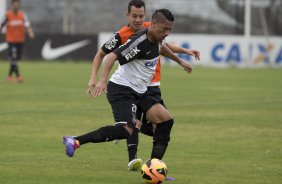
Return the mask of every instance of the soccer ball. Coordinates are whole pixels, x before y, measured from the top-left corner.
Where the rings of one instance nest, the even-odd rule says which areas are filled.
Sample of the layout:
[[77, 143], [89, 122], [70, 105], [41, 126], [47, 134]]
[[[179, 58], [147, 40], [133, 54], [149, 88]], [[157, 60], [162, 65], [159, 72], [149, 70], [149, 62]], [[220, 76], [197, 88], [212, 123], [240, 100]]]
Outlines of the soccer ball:
[[149, 184], [158, 184], [163, 183], [161, 182], [165, 180], [167, 173], [167, 167], [165, 163], [161, 160], [153, 158], [147, 161], [142, 165], [141, 172], [142, 178], [145, 179], [146, 183]]

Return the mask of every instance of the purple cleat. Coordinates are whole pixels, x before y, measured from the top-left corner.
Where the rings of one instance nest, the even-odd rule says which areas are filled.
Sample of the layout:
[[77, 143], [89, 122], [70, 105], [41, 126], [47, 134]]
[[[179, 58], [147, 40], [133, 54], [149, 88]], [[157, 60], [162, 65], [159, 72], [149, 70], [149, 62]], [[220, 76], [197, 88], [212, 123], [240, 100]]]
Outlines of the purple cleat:
[[80, 144], [79, 146], [79, 141], [75, 140], [73, 137], [69, 136], [64, 136], [63, 139], [63, 144], [65, 145], [66, 149], [66, 154], [68, 157], [72, 157], [74, 155], [75, 149], [79, 148]]
[[168, 181], [174, 181], [176, 179], [172, 177], [166, 177], [165, 180]]

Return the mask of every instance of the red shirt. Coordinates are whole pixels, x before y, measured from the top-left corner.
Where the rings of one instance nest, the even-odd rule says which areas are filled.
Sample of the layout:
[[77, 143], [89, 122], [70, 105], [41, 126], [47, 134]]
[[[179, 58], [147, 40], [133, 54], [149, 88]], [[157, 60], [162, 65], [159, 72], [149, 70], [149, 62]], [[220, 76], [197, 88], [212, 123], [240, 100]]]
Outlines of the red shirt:
[[6, 42], [11, 43], [11, 42], [20, 43], [24, 42], [25, 38], [25, 16], [24, 12], [20, 11], [19, 10], [16, 14], [12, 11], [7, 11], [6, 14], [6, 25], [7, 29], [6, 34]]

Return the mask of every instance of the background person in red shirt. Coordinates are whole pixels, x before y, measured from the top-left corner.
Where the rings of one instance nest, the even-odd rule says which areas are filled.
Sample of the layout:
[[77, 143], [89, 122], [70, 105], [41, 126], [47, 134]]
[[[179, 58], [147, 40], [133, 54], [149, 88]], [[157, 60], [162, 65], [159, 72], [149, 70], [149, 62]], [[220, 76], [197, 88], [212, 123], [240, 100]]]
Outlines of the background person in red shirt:
[[6, 26], [6, 42], [7, 42], [9, 46], [8, 51], [10, 63], [10, 69], [8, 74], [7, 81], [13, 82], [14, 81], [13, 74], [17, 75], [16, 76], [16, 81], [19, 82], [23, 82], [23, 78], [20, 74], [18, 65], [18, 61], [19, 61], [21, 57], [23, 44], [25, 40], [25, 27], [27, 30], [28, 34], [30, 38], [34, 38], [34, 33], [32, 29], [29, 21], [26, 15], [23, 11], [20, 10], [20, 0], [12, 0], [11, 3], [11, 9], [6, 12], [5, 16], [1, 25], [0, 26], [0, 31], [3, 26]]

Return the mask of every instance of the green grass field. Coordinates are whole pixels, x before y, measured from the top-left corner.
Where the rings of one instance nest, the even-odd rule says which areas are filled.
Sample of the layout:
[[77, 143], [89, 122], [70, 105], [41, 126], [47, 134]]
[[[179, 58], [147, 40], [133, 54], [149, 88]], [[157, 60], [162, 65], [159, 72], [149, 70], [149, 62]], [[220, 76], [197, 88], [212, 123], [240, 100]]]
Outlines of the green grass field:
[[[168, 107], [174, 116], [175, 122], [172, 132], [170, 144], [164, 158], [169, 170], [169, 176], [175, 177], [176, 181], [164, 183], [187, 184], [277, 184], [282, 183], [282, 69], [224, 69], [196, 68], [192, 75], [188, 75], [178, 67], [163, 67], [162, 93]], [[72, 158], [65, 157], [62, 135], [80, 135], [105, 125], [114, 123], [110, 107], [104, 95], [94, 99], [87, 97], [85, 93], [90, 73], [90, 63], [56, 62], [22, 62], [20, 65], [26, 81], [22, 84], [12, 84], [5, 81], [8, 68], [8, 62], [0, 62], [0, 184], [43, 184], [47, 183], [54, 184], [140, 184], [144, 183], [139, 172], [127, 172], [127, 154], [125, 140], [116, 145], [111, 142], [99, 144], [88, 144], [81, 147]], [[139, 157], [145, 160], [149, 158], [152, 144], [151, 138], [140, 134]]]

